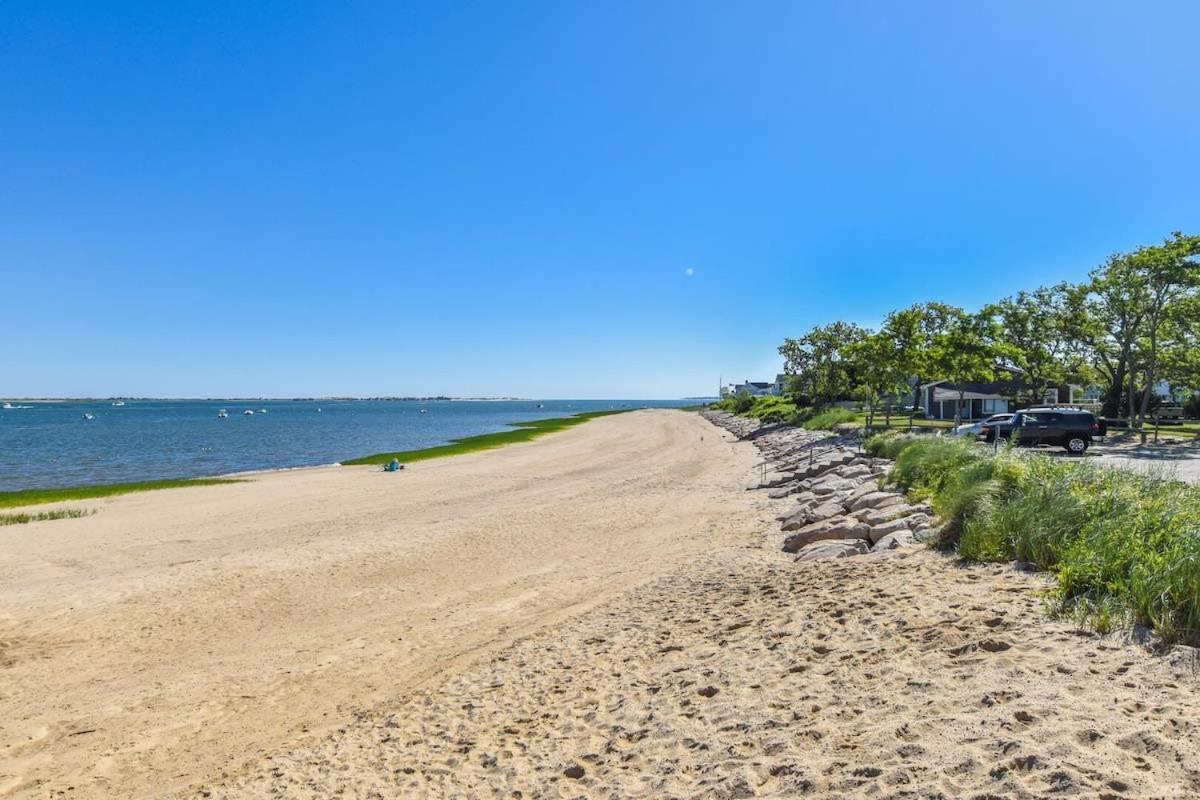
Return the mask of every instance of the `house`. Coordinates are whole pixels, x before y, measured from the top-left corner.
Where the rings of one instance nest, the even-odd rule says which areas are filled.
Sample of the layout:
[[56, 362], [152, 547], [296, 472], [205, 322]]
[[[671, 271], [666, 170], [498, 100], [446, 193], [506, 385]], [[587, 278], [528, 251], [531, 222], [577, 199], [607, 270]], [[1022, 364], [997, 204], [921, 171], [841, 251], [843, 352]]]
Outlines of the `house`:
[[778, 375], [775, 382], [759, 382], [747, 380], [740, 384], [733, 384], [721, 387], [721, 397], [735, 396], [744, 391], [754, 397], [782, 395], [786, 376]]
[[[969, 382], [957, 384], [944, 379], [920, 385], [921, 406], [929, 419], [954, 419], [961, 392], [962, 406], [962, 420], [974, 420], [983, 419], [993, 414], [1015, 411], [1019, 407], [1013, 399], [1020, 395], [1028, 395], [1036, 390], [1035, 386], [1015, 380], [984, 382]], [[1048, 387], [1041, 401], [1050, 404], [1073, 404], [1074, 387], [1067, 385]]]

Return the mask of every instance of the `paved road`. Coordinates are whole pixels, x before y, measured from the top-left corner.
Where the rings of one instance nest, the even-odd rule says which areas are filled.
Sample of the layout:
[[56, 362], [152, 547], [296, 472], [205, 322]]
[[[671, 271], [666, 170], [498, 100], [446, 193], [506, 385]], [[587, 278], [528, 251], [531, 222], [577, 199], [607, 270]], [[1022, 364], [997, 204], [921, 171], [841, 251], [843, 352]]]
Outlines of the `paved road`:
[[1097, 444], [1090, 449], [1086, 457], [1094, 463], [1142, 471], [1163, 471], [1171, 476], [1194, 483], [1200, 483], [1200, 444], [1190, 441], [1141, 445], [1118, 443]]

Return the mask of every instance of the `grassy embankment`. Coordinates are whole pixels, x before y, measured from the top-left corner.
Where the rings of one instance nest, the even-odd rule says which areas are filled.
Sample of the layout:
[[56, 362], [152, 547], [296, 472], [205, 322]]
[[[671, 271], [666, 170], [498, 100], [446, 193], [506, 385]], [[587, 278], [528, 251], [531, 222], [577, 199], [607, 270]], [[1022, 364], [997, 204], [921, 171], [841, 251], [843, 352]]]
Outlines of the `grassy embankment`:
[[1079, 460], [1056, 459], [1004, 449], [998, 453], [955, 439], [879, 434], [864, 444], [872, 454], [896, 460], [889, 481], [907, 490], [912, 498], [928, 500], [945, 524], [937, 545], [973, 562], [1021, 561], [1053, 574], [1057, 582], [1051, 596], [1054, 611], [1105, 632], [1121, 624], [1142, 624], [1156, 630], [1165, 641], [1200, 644], [1200, 487], [1152, 475], [1098, 467]]
[[[727, 398], [715, 404], [718, 408], [745, 416], [759, 419], [765, 422], [786, 422], [813, 430], [830, 430], [840, 423], [855, 423], [866, 426], [867, 413], [863, 411], [853, 411], [840, 408], [818, 408], [797, 406], [788, 398], [776, 396], [741, 399], [735, 397]], [[909, 416], [893, 415], [889, 424], [885, 424], [885, 415], [877, 411], [873, 428], [903, 430], [910, 428]], [[952, 422], [941, 420], [912, 419], [911, 426], [922, 428], [948, 428], [952, 426]]]
[[510, 444], [529, 441], [547, 434], [573, 427], [598, 417], [622, 413], [631, 409], [614, 410], [582, 413], [567, 417], [513, 423], [513, 429], [457, 439], [446, 444], [423, 449], [376, 454], [342, 461], [342, 465], [384, 465], [394, 458], [403, 463], [407, 463], [498, 448]]
[[[226, 478], [205, 478], [201, 479], [173, 479], [109, 484], [52, 489], [40, 489], [0, 492], [0, 509], [20, 507], [68, 501], [94, 499], [108, 497], [135, 492], [184, 487], [234, 483], [239, 480]], [[35, 521], [85, 516], [90, 513], [70, 509], [61, 511], [40, 512], [31, 514], [23, 513], [0, 514], [0, 525], [19, 524]]]

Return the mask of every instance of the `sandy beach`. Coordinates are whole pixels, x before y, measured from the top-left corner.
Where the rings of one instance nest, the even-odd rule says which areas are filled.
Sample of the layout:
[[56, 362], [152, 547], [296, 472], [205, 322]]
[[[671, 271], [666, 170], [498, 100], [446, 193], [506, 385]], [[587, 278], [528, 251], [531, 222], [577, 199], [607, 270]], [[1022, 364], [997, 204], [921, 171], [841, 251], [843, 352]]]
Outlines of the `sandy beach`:
[[421, 464], [395, 475], [364, 468], [328, 468], [259, 475], [245, 483], [132, 495], [77, 505], [99, 510], [91, 517], [0, 528], [0, 795], [22, 797], [550, 797], [1033, 796], [1188, 797], [1200, 793], [1200, 704], [1192, 650], [1157, 653], [1119, 636], [1101, 637], [1045, 617], [1039, 595], [1046, 581], [1008, 566], [968, 567], [920, 547], [801, 565], [779, 549], [778, 502], [746, 489], [759, 454], [693, 413], [643, 410], [597, 420], [529, 444]]

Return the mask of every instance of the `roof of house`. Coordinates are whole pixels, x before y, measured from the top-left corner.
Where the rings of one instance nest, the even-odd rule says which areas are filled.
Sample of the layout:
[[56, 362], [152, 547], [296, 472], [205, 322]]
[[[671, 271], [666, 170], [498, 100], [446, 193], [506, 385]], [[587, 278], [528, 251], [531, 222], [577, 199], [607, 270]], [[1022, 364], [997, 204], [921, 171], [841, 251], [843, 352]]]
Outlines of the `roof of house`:
[[1003, 381], [954, 383], [943, 380], [922, 385], [923, 389], [935, 386], [940, 389], [954, 392], [963, 391], [975, 394], [984, 394], [1005, 395], [1017, 392], [1036, 390], [1037, 386], [1023, 382], [1010, 380]]

